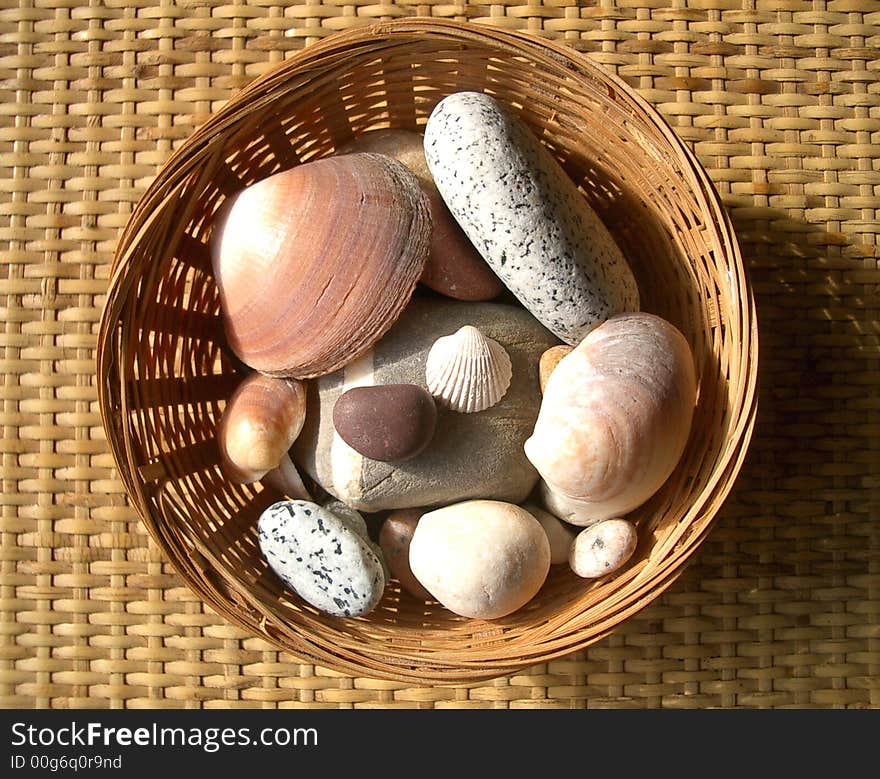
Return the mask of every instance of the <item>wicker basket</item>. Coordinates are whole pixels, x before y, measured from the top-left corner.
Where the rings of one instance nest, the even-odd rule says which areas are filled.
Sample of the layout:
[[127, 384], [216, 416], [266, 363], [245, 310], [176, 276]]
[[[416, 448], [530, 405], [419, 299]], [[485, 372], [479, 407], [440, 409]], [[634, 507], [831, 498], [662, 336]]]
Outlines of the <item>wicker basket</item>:
[[[136, 208], [119, 242], [98, 341], [99, 404], [110, 446], [130, 498], [151, 534], [189, 586], [210, 606], [247, 630], [307, 661], [357, 675], [423, 683], [464, 682], [500, 676], [590, 645], [654, 599], [673, 581], [704, 538], [741, 465], [754, 423], [757, 348], [754, 306], [735, 238], [705, 171], [657, 113], [624, 84], [566, 47], [523, 35], [446, 22], [403, 20], [334, 35], [304, 50], [242, 91], [190, 138], [166, 164]], [[359, 133], [378, 127], [420, 128], [439, 98], [458, 90], [486, 90], [521, 116], [552, 150], [606, 222], [631, 261], [642, 291], [643, 307], [669, 319], [687, 335], [696, 359], [700, 392], [690, 440], [678, 468], [652, 500], [633, 514], [641, 532], [635, 562], [618, 575], [588, 582], [557, 565], [533, 602], [506, 618], [489, 622], [459, 618], [437, 605], [418, 602], [390, 583], [380, 607], [365, 619], [325, 617], [283, 590], [264, 564], [256, 543], [255, 522], [262, 509], [279, 497], [268, 488], [236, 486], [221, 477], [214, 437], [219, 416], [242, 372], [225, 347], [207, 246], [213, 213], [231, 193], [282, 168], [327, 155]]]

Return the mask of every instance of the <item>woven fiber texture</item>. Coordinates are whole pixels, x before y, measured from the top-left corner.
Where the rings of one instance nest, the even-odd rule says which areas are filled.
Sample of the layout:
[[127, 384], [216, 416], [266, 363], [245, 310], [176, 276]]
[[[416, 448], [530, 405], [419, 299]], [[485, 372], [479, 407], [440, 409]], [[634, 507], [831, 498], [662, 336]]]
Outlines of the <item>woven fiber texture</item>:
[[[4, 93], [0, 153], [4, 182], [0, 232], [4, 243], [3, 466], [0, 703], [15, 707], [352, 706], [551, 707], [874, 706], [878, 703], [880, 552], [876, 519], [878, 477], [877, 186], [878, 95], [876, 50], [880, 5], [792, 3], [757, 6], [709, 2], [673, 9], [635, 4], [435, 6], [129, 4], [21, 4], [0, 12], [0, 70]], [[97, 326], [114, 245], [132, 207], [170, 152], [238, 89], [275, 62], [332, 31], [377, 20], [373, 14], [428, 14], [526, 30], [567, 43], [623, 77], [664, 114], [709, 170], [733, 220], [757, 295], [762, 347], [760, 415], [748, 460], [708, 539], [680, 579], [657, 601], [588, 650], [487, 683], [437, 688], [351, 677], [303, 664], [233, 627], [199, 603], [147, 539], [115, 475], [97, 412], [94, 361]]]
[[[211, 606], [245, 628], [308, 660], [354, 674], [419, 682], [468, 682], [497, 677], [587, 646], [648, 603], [674, 580], [702, 540], [739, 469], [754, 422], [757, 351], [754, 305], [732, 230], [705, 173], [659, 115], [637, 99], [629, 87], [562, 47], [528, 36], [445, 21], [410, 19], [343, 32], [301, 52], [235, 97], [175, 154], [137, 205], [117, 246], [97, 348], [100, 412], [121, 477], [148, 530], [179, 573]], [[641, 289], [641, 307], [675, 324], [689, 342], [698, 381], [698, 397], [684, 454], [660, 490], [628, 517], [638, 525], [639, 545], [624, 572], [587, 583], [566, 566], [555, 567], [529, 605], [492, 622], [460, 618], [388, 585], [379, 607], [363, 620], [339, 620], [294, 600], [268, 568], [256, 541], [257, 516], [283, 494], [259, 484], [246, 489], [223, 474], [216, 440], [221, 408], [244, 373], [223, 335], [217, 286], [208, 264], [223, 198], [274, 171], [331, 153], [359, 133], [376, 126], [415, 128], [449, 92], [486, 88], [546, 138], [573, 181], [593, 204], [630, 262]], [[267, 290], [274, 296], [280, 277]]]

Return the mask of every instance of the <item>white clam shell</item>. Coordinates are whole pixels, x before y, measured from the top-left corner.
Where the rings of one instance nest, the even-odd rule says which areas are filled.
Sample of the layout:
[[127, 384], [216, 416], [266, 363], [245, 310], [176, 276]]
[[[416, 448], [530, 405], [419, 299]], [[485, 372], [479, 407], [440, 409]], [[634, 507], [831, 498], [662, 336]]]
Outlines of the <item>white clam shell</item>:
[[502, 399], [510, 385], [512, 374], [511, 360], [506, 350], [496, 341], [486, 336], [476, 327], [466, 325], [453, 334], [439, 338], [430, 349], [426, 363], [426, 381], [428, 389], [440, 404], [454, 411], [462, 413], [475, 413], [492, 407]]
[[547, 510], [564, 520], [581, 527], [630, 513], [656, 493], [673, 472], [687, 445], [697, 396], [697, 381], [691, 349], [683, 334], [668, 321], [644, 312], [614, 316], [592, 331], [572, 352], [560, 361], [548, 380], [533, 434], [524, 444], [525, 453], [546, 484], [542, 496]]

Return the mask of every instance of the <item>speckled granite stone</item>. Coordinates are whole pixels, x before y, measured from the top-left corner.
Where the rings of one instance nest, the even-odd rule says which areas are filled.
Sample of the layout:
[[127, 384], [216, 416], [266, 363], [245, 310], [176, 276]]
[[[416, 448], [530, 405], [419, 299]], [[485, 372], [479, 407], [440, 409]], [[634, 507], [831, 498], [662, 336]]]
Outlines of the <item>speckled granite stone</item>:
[[499, 277], [533, 315], [562, 340], [571, 345], [577, 345], [591, 329], [613, 315], [639, 309], [638, 287], [623, 254], [593, 209], [553, 157], [522, 121], [501, 107], [491, 96], [473, 92], [457, 92], [443, 99], [432, 112], [425, 130], [425, 156], [439, 192], [471, 241]]
[[391, 578], [392, 574], [384, 552], [379, 544], [373, 541], [370, 537], [367, 523], [361, 513], [339, 500], [332, 499], [322, 505], [361, 537], [373, 551], [382, 564], [386, 582]]
[[382, 563], [367, 542], [344, 521], [319, 505], [307, 501], [295, 500], [275, 503], [264, 511], [258, 522], [258, 540], [260, 548], [269, 565], [285, 584], [314, 607], [330, 615], [350, 617], [367, 614], [377, 605], [382, 596], [386, 582]]

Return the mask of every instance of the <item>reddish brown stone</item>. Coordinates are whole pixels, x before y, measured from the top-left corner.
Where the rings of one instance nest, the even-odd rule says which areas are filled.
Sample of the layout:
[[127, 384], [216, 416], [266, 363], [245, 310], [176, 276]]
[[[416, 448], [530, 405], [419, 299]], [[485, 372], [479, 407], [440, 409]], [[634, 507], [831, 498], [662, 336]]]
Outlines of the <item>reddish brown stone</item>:
[[466, 301], [488, 301], [498, 296], [504, 289], [503, 284], [479, 254], [447, 208], [439, 193], [433, 185], [427, 186], [422, 184], [423, 191], [428, 195], [429, 207], [433, 225], [429, 256], [420, 280], [423, 284], [445, 296]]
[[402, 588], [418, 599], [429, 600], [433, 597], [415, 577], [411, 570], [409, 562], [409, 546], [419, 520], [424, 511], [423, 509], [401, 509], [390, 514], [381, 527], [379, 541], [385, 560], [392, 574], [400, 583]]
[[350, 447], [365, 457], [384, 462], [399, 462], [415, 457], [425, 449], [433, 437], [436, 424], [437, 412], [433, 398], [425, 389], [412, 384], [395, 384], [352, 388], [341, 395], [335, 404], [333, 412], [333, 423], [337, 433]]

